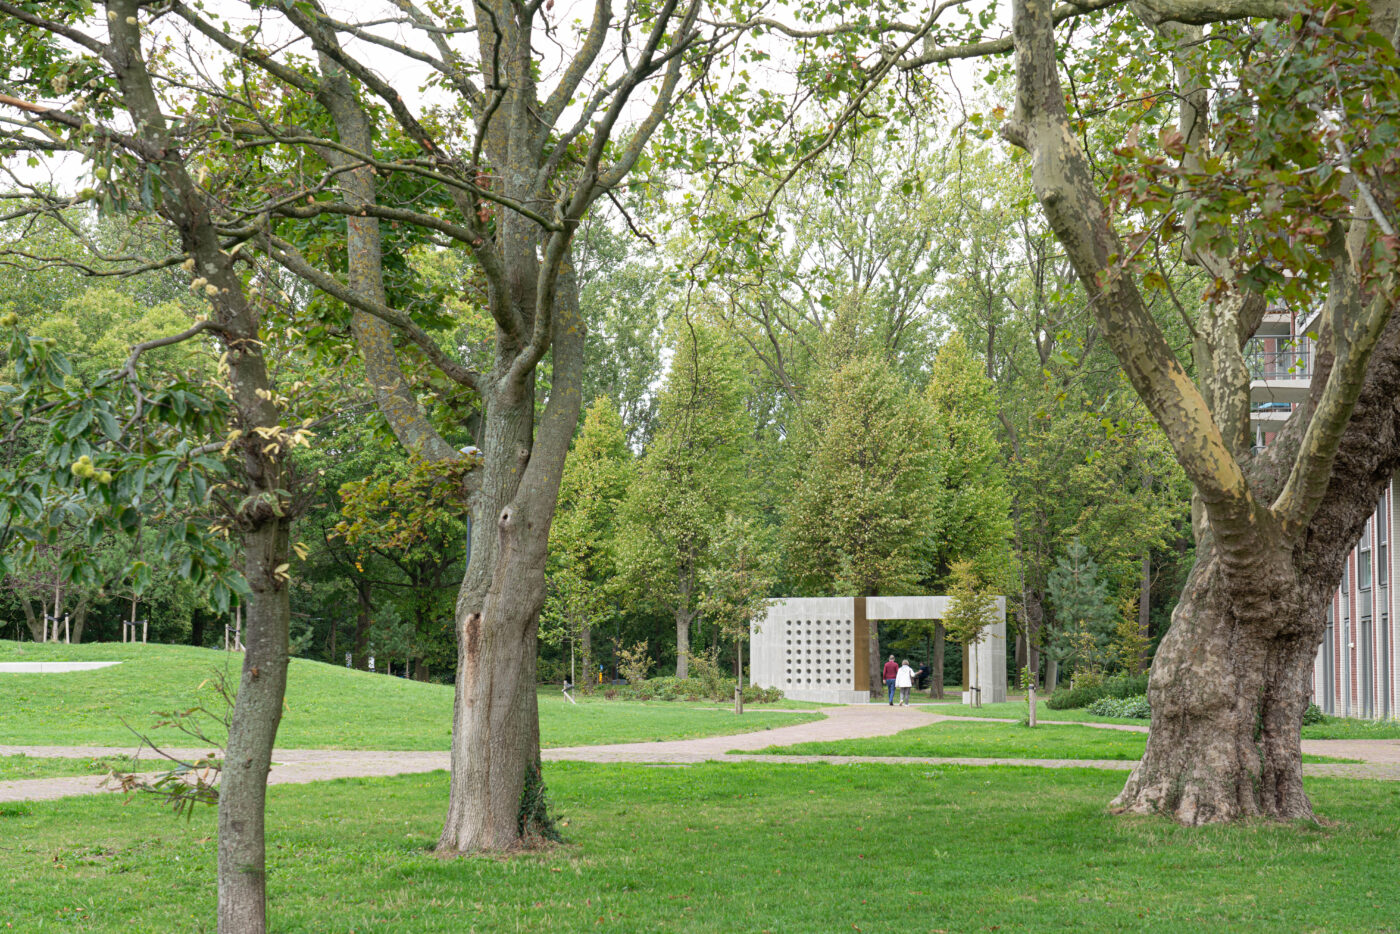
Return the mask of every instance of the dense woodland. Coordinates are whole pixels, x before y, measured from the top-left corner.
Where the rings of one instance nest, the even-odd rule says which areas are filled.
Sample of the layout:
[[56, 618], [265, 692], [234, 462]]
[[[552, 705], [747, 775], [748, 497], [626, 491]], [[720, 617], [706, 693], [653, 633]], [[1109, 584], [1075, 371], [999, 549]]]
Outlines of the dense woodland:
[[[584, 394], [589, 401], [573, 442], [551, 534], [547, 600], [541, 618], [540, 679], [561, 680], [570, 664], [615, 679], [618, 649], [645, 642], [657, 673], [685, 673], [684, 654], [714, 651], [731, 670], [755, 601], [778, 595], [945, 593], [954, 562], [970, 559], [986, 589], [1007, 595], [1016, 641], [1013, 673], [1033, 664], [1053, 686], [1060, 664], [1116, 667], [1126, 617], [1149, 643], [1164, 632], [1192, 554], [1185, 482], [1083, 308], [1083, 295], [1043, 225], [1027, 210], [1025, 173], [975, 137], [929, 135], [920, 151], [896, 158], [871, 144], [852, 145], [794, 181], [774, 205], [790, 237], [762, 263], [697, 285], [680, 276], [699, 250], [684, 237], [662, 244], [635, 236], [617, 213], [602, 213], [579, 234], [581, 302], [591, 339]], [[394, 442], [352, 363], [290, 341], [276, 363], [336, 402], [293, 458], [305, 504], [293, 526], [291, 648], [304, 657], [398, 674], [450, 682], [456, 673], [453, 608], [468, 554], [468, 518], [452, 485]], [[122, 562], [154, 527], [133, 538], [108, 532], [94, 543], [99, 573], [90, 581], [56, 581], [54, 561], [37, 561], [7, 574], [1, 598], [10, 637], [35, 639], [40, 614], [70, 614], [80, 640], [119, 640], [122, 619], [148, 618], [152, 640], [222, 647], [236, 613], [217, 607], [180, 561], [149, 562], [149, 582], [120, 576]], [[97, 278], [58, 266], [37, 272], [8, 265], [0, 273], [18, 328], [61, 347], [73, 362], [70, 381], [88, 385], [122, 364], [134, 343], [185, 329], [200, 308], [174, 274]], [[447, 276], [462, 274], [449, 253], [425, 244], [405, 253], [405, 276], [441, 305], [441, 339], [461, 348], [481, 343], [487, 327], [480, 311], [430, 290]], [[197, 340], [153, 352], [148, 363], [196, 386], [217, 368], [217, 347]], [[150, 232], [79, 207], [64, 220], [115, 254]], [[80, 261], [88, 248], [71, 229], [39, 223], [22, 232], [29, 247]], [[894, 623], [881, 634], [888, 650], [931, 661], [936, 637], [932, 626]], [[626, 219], [641, 231], [675, 227], [674, 211], [637, 198]], [[452, 441], [465, 447], [482, 441], [472, 418], [455, 411]], [[287, 298], [293, 315], [316, 315], [317, 298]], [[843, 180], [834, 204], [818, 197], [835, 172]], [[946, 655], [948, 678], [960, 678], [955, 645]]]

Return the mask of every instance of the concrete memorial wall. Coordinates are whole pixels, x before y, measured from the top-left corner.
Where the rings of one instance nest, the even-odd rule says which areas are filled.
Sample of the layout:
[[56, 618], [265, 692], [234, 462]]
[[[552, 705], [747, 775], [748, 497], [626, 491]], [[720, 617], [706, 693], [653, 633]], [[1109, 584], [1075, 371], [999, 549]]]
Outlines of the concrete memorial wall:
[[[824, 598], [794, 598], [770, 601], [765, 617], [751, 621], [750, 675], [753, 685], [778, 688], [790, 699], [831, 703], [864, 703], [869, 699], [868, 642], [871, 623], [880, 620], [932, 620], [944, 618], [950, 600], [947, 596], [916, 597]], [[968, 666], [985, 704], [1006, 700], [1005, 597], [996, 598], [995, 621], [988, 626], [976, 649], [976, 666]]]

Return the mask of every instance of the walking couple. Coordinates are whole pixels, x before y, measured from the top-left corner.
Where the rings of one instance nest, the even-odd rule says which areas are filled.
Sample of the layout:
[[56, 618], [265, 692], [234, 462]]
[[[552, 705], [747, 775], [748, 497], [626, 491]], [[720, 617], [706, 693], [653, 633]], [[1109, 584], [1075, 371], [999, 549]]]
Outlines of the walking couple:
[[909, 666], [909, 662], [906, 658], [901, 665], [897, 665], [894, 656], [890, 655], [883, 669], [883, 677], [888, 690], [888, 704], [893, 706], [896, 689], [900, 692], [900, 706], [908, 706], [910, 691], [912, 687], [915, 671]]

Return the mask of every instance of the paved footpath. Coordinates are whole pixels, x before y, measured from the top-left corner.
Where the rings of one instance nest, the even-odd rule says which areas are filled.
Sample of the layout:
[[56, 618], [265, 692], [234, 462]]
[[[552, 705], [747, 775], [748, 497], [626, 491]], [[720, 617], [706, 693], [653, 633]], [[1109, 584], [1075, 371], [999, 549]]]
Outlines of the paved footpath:
[[[708, 761], [733, 761], [790, 763], [905, 763], [935, 765], [1019, 765], [1052, 768], [1130, 769], [1137, 763], [1123, 760], [821, 756], [730, 754], [734, 750], [753, 750], [813, 741], [831, 741], [882, 736], [938, 721], [1000, 722], [986, 718], [946, 717], [923, 707], [889, 707], [885, 703], [824, 708], [822, 720], [748, 733], [673, 741], [552, 748], [541, 751], [545, 760], [614, 763], [689, 764]], [[373, 777], [428, 772], [450, 768], [449, 752], [308, 750], [276, 749], [269, 784], [295, 784], [342, 778]], [[1345, 777], [1400, 781], [1400, 740], [1304, 740], [1303, 753], [1364, 760], [1360, 763], [1304, 764], [1305, 775]], [[44, 800], [109, 792], [102, 775], [0, 782], [0, 802]], [[48, 758], [102, 758], [132, 754], [128, 747], [0, 746], [0, 756], [20, 754]], [[206, 749], [175, 749], [169, 753], [189, 762], [211, 752]], [[1080, 723], [1075, 725], [1143, 732], [1146, 726]]]

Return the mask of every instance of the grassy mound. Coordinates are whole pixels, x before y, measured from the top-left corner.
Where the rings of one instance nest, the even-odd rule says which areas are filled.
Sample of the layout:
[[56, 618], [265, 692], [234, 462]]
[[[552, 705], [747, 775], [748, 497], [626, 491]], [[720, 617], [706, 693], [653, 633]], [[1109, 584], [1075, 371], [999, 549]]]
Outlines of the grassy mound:
[[[213, 685], [221, 671], [236, 688], [242, 654], [183, 646], [101, 643], [71, 646], [0, 641], [0, 661], [122, 661], [120, 665], [92, 671], [53, 674], [0, 674], [0, 744], [134, 746], [135, 736], [125, 723], [172, 747], [198, 745], [173, 728], [152, 729], [162, 712], [222, 704]], [[449, 748], [454, 689], [295, 658], [291, 662], [286, 703], [277, 743], [284, 748], [386, 749], [425, 750]], [[546, 747], [675, 739], [745, 732], [819, 719], [820, 715], [756, 711], [737, 717], [725, 710], [678, 704], [611, 704], [600, 701], [570, 705], [554, 690], [540, 692], [541, 736]]]

